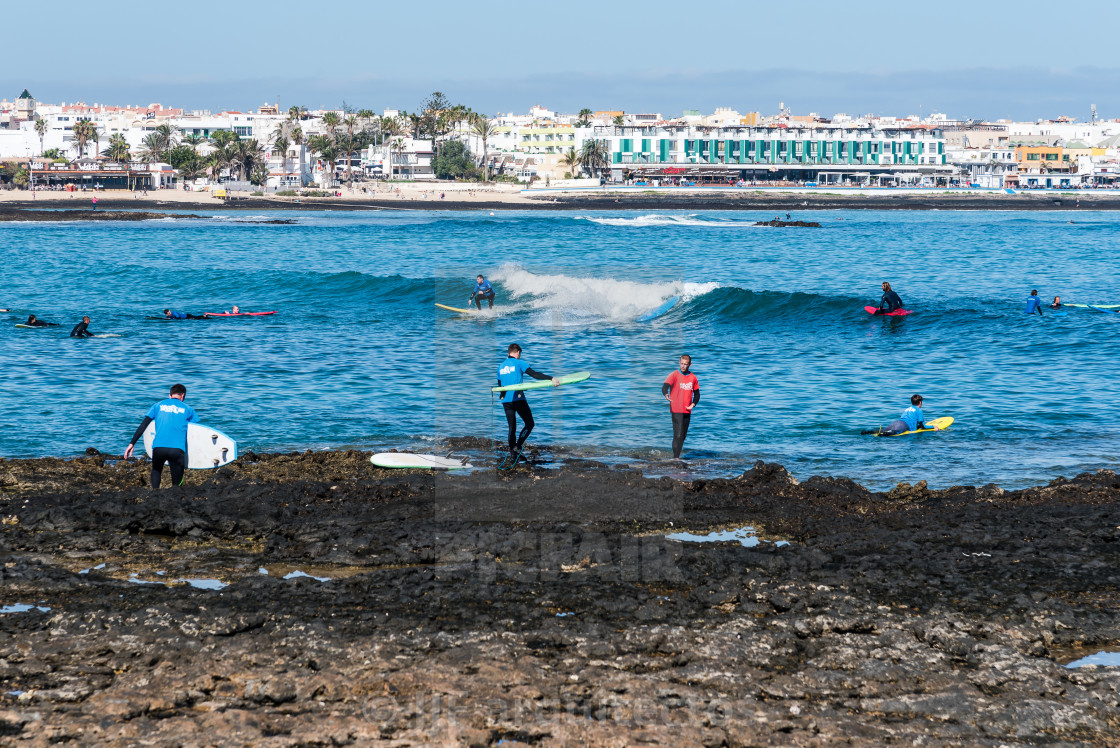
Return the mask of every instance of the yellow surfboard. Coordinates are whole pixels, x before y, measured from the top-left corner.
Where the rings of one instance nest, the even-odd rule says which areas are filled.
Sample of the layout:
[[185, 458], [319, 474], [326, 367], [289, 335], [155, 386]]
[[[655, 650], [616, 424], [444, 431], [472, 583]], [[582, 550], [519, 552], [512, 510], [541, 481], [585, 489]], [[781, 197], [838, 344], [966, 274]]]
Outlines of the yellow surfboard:
[[436, 307], [446, 310], [459, 313], [472, 313], [476, 311], [475, 309], [467, 308], [457, 308], [437, 303], [434, 303]]
[[[910, 431], [902, 432], [898, 434], [882, 434], [876, 433], [875, 436], [900, 436], [934, 431], [937, 430], [944, 430], [950, 426], [955, 420], [951, 417], [940, 417], [927, 422], [926, 423], [930, 428], [921, 429]], [[935, 425], [938, 428], [931, 428]]]

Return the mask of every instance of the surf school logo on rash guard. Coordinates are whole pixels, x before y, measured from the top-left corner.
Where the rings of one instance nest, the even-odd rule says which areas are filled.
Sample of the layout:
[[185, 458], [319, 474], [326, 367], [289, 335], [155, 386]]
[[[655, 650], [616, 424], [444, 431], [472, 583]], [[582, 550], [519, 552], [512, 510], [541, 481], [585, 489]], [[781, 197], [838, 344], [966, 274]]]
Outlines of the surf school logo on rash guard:
[[161, 412], [166, 413], [181, 415], [185, 414], [187, 412], [185, 408], [176, 406], [172, 404], [160, 404], [159, 408]]

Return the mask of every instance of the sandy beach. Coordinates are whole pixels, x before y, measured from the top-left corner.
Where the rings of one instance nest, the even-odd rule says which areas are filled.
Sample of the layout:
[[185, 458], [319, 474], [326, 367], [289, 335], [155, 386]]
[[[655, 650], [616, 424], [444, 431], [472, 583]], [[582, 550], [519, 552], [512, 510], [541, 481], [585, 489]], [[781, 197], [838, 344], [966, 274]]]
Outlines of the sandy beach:
[[264, 196], [221, 199], [206, 191], [154, 190], [144, 194], [124, 191], [56, 192], [0, 191], [0, 212], [29, 209], [93, 209], [93, 198], [97, 197], [97, 209], [128, 210], [469, 210], [739, 210], [783, 213], [810, 210], [874, 209], [885, 210], [1120, 210], [1120, 191], [988, 193], [905, 190], [875, 190], [840, 193], [790, 188], [744, 189], [738, 190], [702, 188], [643, 189], [627, 187], [525, 190], [520, 185], [494, 184], [483, 186], [449, 183], [379, 183], [376, 189], [338, 189], [339, 196], [326, 198]]
[[[0, 607], [0, 732], [6, 745], [238, 745], [663, 746], [1116, 745], [1120, 738], [1120, 677], [1115, 668], [1064, 668], [1066, 662], [1116, 645], [1120, 482], [1110, 470], [1016, 492], [989, 486], [927, 490], [924, 483], [875, 494], [846, 479], [814, 477], [799, 483], [779, 465], [760, 463], [731, 480], [656, 480], [574, 459], [562, 470], [440, 476], [373, 469], [365, 452], [250, 455], [217, 472], [191, 472], [186, 487], [153, 493], [143, 486], [148, 465], [92, 452], [83, 458], [0, 461]], [[750, 542], [680, 542], [668, 534], [748, 526], [758, 533]]]

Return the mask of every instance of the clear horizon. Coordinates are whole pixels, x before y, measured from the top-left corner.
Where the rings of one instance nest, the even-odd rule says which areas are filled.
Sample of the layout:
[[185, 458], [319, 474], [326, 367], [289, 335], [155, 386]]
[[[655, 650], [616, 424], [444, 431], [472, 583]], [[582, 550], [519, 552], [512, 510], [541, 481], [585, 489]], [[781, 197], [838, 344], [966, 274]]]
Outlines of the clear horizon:
[[[0, 74], [0, 97], [13, 99], [26, 87], [39, 101], [143, 105], [154, 102], [190, 110], [255, 109], [265, 102], [321, 108], [415, 109], [434, 90], [481, 113], [526, 112], [534, 103], [569, 113], [585, 108], [678, 114], [685, 109], [708, 111], [720, 106], [773, 114], [782, 101], [797, 114], [946, 114], [954, 118], [1035, 120], [1067, 115], [1085, 121], [1094, 103], [1101, 119], [1120, 118], [1120, 68], [1108, 44], [1092, 43], [1095, 29], [1115, 28], [1120, 20], [1120, 3], [1091, 0], [1058, 17], [1049, 2], [997, 0], [979, 6], [954, 0], [935, 9], [869, 0], [856, 13], [837, 13], [834, 3], [807, 0], [791, 11], [785, 6], [760, 6], [717, 0], [695, 14], [668, 0], [622, 1], [607, 5], [575, 0], [566, 7], [565, 22], [548, 8], [500, 0], [479, 10], [437, 0], [419, 13], [408, 7], [371, 8], [357, 0], [340, 0], [332, 7], [343, 21], [306, 32], [307, 20], [258, 0], [223, 9], [222, 24], [230, 33], [214, 35], [213, 15], [119, 0], [113, 13], [84, 18], [89, 7], [74, 0], [60, 0], [49, 9], [24, 3], [5, 10], [10, 29], [44, 29], [57, 17], [80, 19], [81, 35], [108, 40], [125, 33], [131, 56], [107, 56], [89, 65], [68, 54], [43, 54], [42, 32], [14, 34], [8, 41], [10, 63]], [[119, 29], [120, 18], [144, 18], [144, 34]], [[183, 38], [204, 40], [195, 46], [182, 44]], [[590, 22], [603, 32], [587, 31]]]

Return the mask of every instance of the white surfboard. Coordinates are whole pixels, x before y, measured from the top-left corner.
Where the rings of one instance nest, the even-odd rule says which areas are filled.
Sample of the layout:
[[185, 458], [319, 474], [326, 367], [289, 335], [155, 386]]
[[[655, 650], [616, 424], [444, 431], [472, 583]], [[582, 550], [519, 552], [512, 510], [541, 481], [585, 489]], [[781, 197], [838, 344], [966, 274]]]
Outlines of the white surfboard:
[[[189, 423], [187, 430], [187, 469], [211, 469], [223, 466], [237, 459], [237, 443], [231, 438], [220, 431], [197, 423]], [[153, 421], [148, 427], [143, 436], [144, 447], [148, 457], [152, 456], [152, 444], [155, 437], [155, 425]]]
[[377, 453], [370, 458], [371, 463], [381, 468], [399, 468], [442, 469], [449, 470], [474, 467], [461, 459], [409, 453]]

